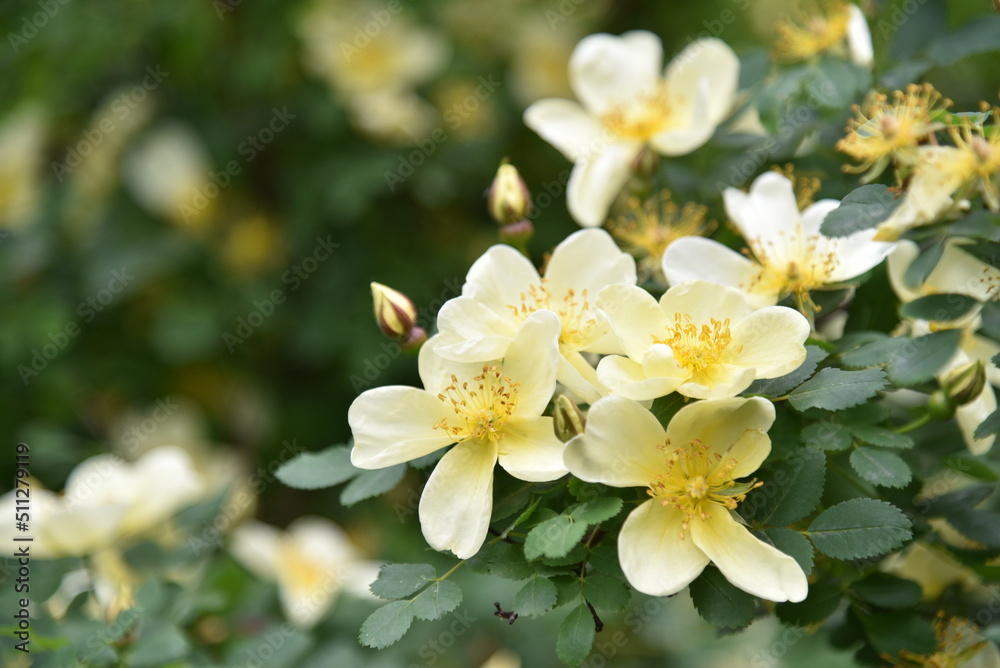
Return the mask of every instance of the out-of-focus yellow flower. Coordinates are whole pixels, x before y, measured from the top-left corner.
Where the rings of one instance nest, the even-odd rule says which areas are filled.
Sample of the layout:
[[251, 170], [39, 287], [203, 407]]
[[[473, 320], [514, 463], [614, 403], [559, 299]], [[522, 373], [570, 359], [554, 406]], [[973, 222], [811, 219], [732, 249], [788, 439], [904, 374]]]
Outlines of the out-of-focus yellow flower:
[[639, 276], [644, 279], [653, 278], [662, 283], [666, 280], [662, 270], [662, 257], [667, 248], [676, 240], [688, 236], [706, 236], [715, 228], [715, 221], [705, 223], [706, 206], [690, 202], [681, 207], [671, 200], [671, 193], [667, 190], [662, 190], [658, 197], [652, 197], [642, 201], [634, 196], [625, 203], [624, 213], [609, 221], [607, 228], [625, 250], [636, 258]]
[[776, 28], [778, 37], [773, 47], [774, 58], [783, 62], [798, 62], [808, 60], [822, 53], [834, 53], [848, 56], [859, 65], [870, 67], [873, 60], [873, 50], [870, 31], [863, 13], [857, 5], [839, 0], [821, 0], [808, 4], [797, 5], [794, 17], [789, 16], [780, 21]]
[[898, 656], [881, 655], [890, 665], [905, 668], [1000, 668], [1000, 653], [996, 645], [978, 633], [977, 628], [966, 620], [945, 616], [943, 612], [939, 612], [934, 627], [937, 644], [934, 652], [929, 655], [902, 650]]
[[857, 166], [845, 166], [845, 171], [856, 173], [868, 171], [861, 179], [863, 183], [868, 183], [882, 173], [892, 160], [908, 167], [915, 162], [918, 147], [931, 133], [945, 126], [934, 118], [952, 103], [944, 97], [929, 84], [911, 84], [903, 91], [894, 91], [891, 103], [886, 95], [873, 92], [862, 107], [854, 106], [856, 117], [848, 122], [846, 136], [838, 142], [837, 149], [845, 153], [858, 162]]
[[960, 124], [949, 127], [949, 133], [955, 146], [962, 154], [964, 159], [962, 163], [965, 168], [966, 181], [973, 189], [981, 194], [987, 207], [993, 211], [1000, 211], [1000, 155], [1000, 108], [993, 108], [992, 113], [994, 123], [989, 126], [974, 123], [966, 117]]
[[44, 116], [42, 110], [34, 104], [26, 104], [19, 107], [0, 123], [0, 227], [17, 228], [26, 225], [34, 219], [40, 197], [40, 178], [45, 138]]
[[255, 276], [276, 265], [284, 257], [283, 246], [284, 240], [278, 226], [262, 214], [258, 213], [241, 217], [231, 224], [226, 231], [221, 250], [223, 262], [230, 274], [239, 277]]
[[520, 657], [516, 654], [506, 649], [500, 649], [491, 655], [479, 668], [521, 668], [522, 664]]

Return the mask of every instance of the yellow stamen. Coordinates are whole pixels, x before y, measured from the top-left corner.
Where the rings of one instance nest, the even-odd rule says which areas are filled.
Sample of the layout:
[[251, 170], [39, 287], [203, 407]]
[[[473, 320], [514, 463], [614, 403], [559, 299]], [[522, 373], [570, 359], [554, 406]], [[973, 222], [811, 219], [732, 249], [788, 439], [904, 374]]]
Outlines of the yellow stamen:
[[726, 361], [729, 356], [740, 351], [741, 346], [731, 346], [732, 339], [729, 317], [722, 321], [711, 319], [709, 324], [695, 325], [688, 314], [674, 313], [674, 324], [667, 326], [667, 334], [663, 337], [652, 336], [654, 343], [666, 344], [672, 349], [675, 359], [692, 373], [700, 372]]
[[470, 390], [470, 382], [460, 382], [456, 376], [452, 374], [451, 383], [437, 398], [452, 407], [459, 419], [459, 423], [454, 425], [448, 424], [448, 418], [444, 418], [433, 425], [434, 429], [445, 429], [458, 443], [473, 438], [487, 438], [495, 443], [503, 438], [503, 429], [506, 421], [513, 413], [516, 407], [518, 383], [502, 375], [502, 370], [496, 366], [484, 366], [481, 374], [473, 377], [471, 383], [474, 387]]
[[619, 137], [634, 139], [648, 140], [669, 127], [671, 116], [671, 110], [665, 86], [661, 84], [651, 90], [645, 91], [630, 99], [618, 102], [601, 116], [601, 122]]
[[506, 305], [516, 317], [523, 320], [536, 311], [546, 309], [551, 310], [559, 316], [562, 325], [559, 343], [575, 351], [586, 346], [590, 339], [592, 329], [597, 323], [589, 302], [587, 289], [583, 289], [578, 296], [574, 289], [568, 289], [561, 299], [552, 295], [545, 285], [546, 282], [544, 278], [541, 285], [532, 285], [527, 293], [520, 293], [521, 302], [519, 306]]
[[841, 47], [847, 36], [850, 15], [849, 11], [850, 3], [837, 0], [827, 0], [821, 3], [815, 2], [797, 5], [794, 17], [785, 17], [776, 26], [778, 37], [773, 47], [773, 55], [777, 60], [785, 62], [797, 62], [807, 60], [819, 54], [836, 50]]

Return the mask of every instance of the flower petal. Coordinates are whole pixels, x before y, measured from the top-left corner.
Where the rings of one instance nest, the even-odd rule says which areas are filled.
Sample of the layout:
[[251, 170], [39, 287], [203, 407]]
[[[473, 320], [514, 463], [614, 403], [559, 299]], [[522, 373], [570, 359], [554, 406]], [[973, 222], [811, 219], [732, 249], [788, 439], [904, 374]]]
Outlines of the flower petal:
[[714, 240], [701, 237], [691, 236], [681, 238], [669, 245], [663, 256], [662, 264], [664, 273], [671, 285], [693, 280], [706, 281], [744, 291], [753, 281], [758, 271], [758, 266], [743, 255]]
[[871, 32], [863, 12], [859, 6], [852, 3], [847, 5], [849, 17], [847, 27], [847, 41], [852, 60], [859, 65], [870, 68], [874, 60], [874, 53]]
[[689, 536], [682, 540], [682, 522], [686, 517], [671, 506], [662, 506], [653, 499], [643, 503], [630, 514], [623, 524], [618, 540], [619, 558], [622, 569], [630, 585], [638, 591], [655, 596], [667, 596], [679, 592], [697, 577], [710, 560]]
[[955, 418], [970, 452], [974, 455], [980, 455], [990, 451], [995, 441], [995, 435], [990, 435], [982, 439], [974, 439], [974, 433], [977, 427], [991, 414], [997, 409], [997, 404], [995, 391], [991, 384], [986, 383], [980, 395], [971, 402], [956, 408]]
[[581, 301], [588, 300], [593, 304], [601, 290], [607, 286], [618, 284], [634, 285], [636, 281], [636, 267], [634, 257], [620, 250], [611, 235], [601, 228], [575, 231], [555, 248], [548, 262], [545, 274], [546, 288], [554, 298], [560, 298], [571, 290]]
[[801, 219], [791, 180], [779, 173], [770, 171], [757, 177], [751, 186], [749, 194], [734, 188], [728, 188], [722, 193], [727, 214], [751, 247], [755, 249], [761, 244], [774, 244], [782, 248], [785, 243], [785, 237], [798, 227]]
[[755, 368], [755, 378], [775, 378], [796, 370], [805, 359], [806, 355], [804, 344], [811, 330], [808, 320], [798, 312], [790, 308], [779, 306], [770, 306], [757, 310], [732, 327], [733, 342], [740, 346], [740, 351], [728, 359], [730, 363]]
[[654, 87], [658, 80], [663, 57], [661, 40], [649, 31], [630, 31], [618, 36], [601, 33], [588, 36], [581, 40], [574, 50], [569, 63], [569, 82], [577, 97], [590, 112], [597, 115], [604, 113], [616, 104], [625, 102]]
[[602, 124], [581, 107], [579, 103], [560, 99], [542, 99], [529, 106], [524, 113], [525, 124], [558, 150], [568, 159], [573, 162], [593, 151], [595, 146], [603, 142], [602, 137], [607, 131]]
[[598, 379], [595, 369], [591, 366], [580, 352], [560, 346], [561, 358], [557, 372], [557, 381], [563, 385], [585, 403], [592, 404], [609, 392]]
[[[770, 401], [759, 397], [749, 398], [730, 398], [696, 402], [681, 408], [669, 423], [666, 434], [671, 443], [684, 444], [698, 440], [720, 455], [730, 456], [730, 450], [744, 435], [747, 430], [757, 430], [766, 433], [775, 420], [775, 410]], [[741, 466], [741, 475], [752, 473], [756, 468], [743, 472], [747, 466]], [[767, 441], [768, 453], [771, 444]], [[759, 459], [756, 454], [751, 460]]]
[[637, 362], [642, 361], [653, 342], [652, 333], [663, 333], [668, 323], [667, 318], [655, 299], [645, 290], [633, 285], [611, 285], [600, 291], [596, 303], [598, 311], [604, 315], [627, 355]]
[[641, 365], [627, 358], [619, 356], [609, 356], [602, 359], [598, 365], [597, 370], [598, 377], [604, 385], [608, 387], [614, 395], [637, 401], [648, 401], [668, 394], [674, 391], [679, 383], [680, 379], [671, 377], [647, 377]]
[[613, 202], [627, 182], [631, 172], [631, 166], [641, 151], [642, 145], [638, 140], [609, 141], [600, 151], [581, 158], [573, 168], [567, 188], [567, 203], [570, 214], [579, 225], [586, 227], [598, 227], [603, 223]]
[[703, 509], [708, 518], [703, 520], [695, 519], [690, 523], [691, 539], [712, 561], [733, 585], [751, 594], [767, 600], [779, 602], [787, 601], [796, 602], [803, 600], [808, 593], [808, 583], [805, 573], [793, 558], [752, 536], [747, 529], [732, 518], [728, 510], [716, 504], [704, 504]]
[[293, 521], [287, 528], [288, 541], [299, 551], [319, 563], [338, 568], [346, 562], [358, 559], [360, 555], [357, 549], [340, 526], [327, 519], [316, 516], [301, 516]]
[[[738, 88], [739, 70], [739, 59], [730, 47], [721, 40], [714, 38], [702, 38], [691, 43], [672, 60], [665, 71], [667, 89], [676, 113], [688, 120], [687, 127], [692, 127], [696, 124], [710, 124], [713, 128], [731, 112]], [[707, 105], [701, 117], [695, 117], [695, 97], [703, 87]]]
[[677, 392], [687, 397], [699, 399], [717, 399], [733, 397], [749, 387], [756, 376], [753, 367], [745, 367], [732, 364], [715, 364], [705, 369], [692, 373], [689, 379], [677, 387]]
[[749, 315], [753, 310], [747, 305], [745, 296], [738, 290], [703, 281], [690, 281], [673, 286], [660, 298], [660, 307], [666, 315], [667, 323], [673, 324], [677, 314], [690, 317], [690, 322], [697, 326], [708, 325], [711, 320], [723, 321], [728, 318], [733, 323], [738, 323]]
[[[438, 314], [438, 335], [434, 337], [433, 349], [441, 358], [463, 362], [481, 362], [497, 360], [503, 357], [517, 329], [516, 319], [507, 314], [502, 314], [470, 297], [461, 296], [445, 302]], [[427, 378], [421, 370], [421, 379], [428, 391], [434, 391], [427, 383]], [[421, 352], [432, 344], [429, 340], [421, 348]], [[436, 378], [440, 375], [431, 373], [429, 378]]]
[[913, 241], [904, 239], [897, 242], [895, 249], [887, 258], [887, 273], [894, 291], [901, 301], [905, 303], [920, 297], [919, 287], [909, 286], [905, 280], [905, 275], [910, 266], [920, 253], [919, 246]]
[[280, 531], [274, 527], [255, 520], [247, 520], [234, 529], [229, 539], [229, 552], [236, 560], [259, 578], [265, 580], [275, 580], [280, 565], [278, 561], [279, 547], [282, 536]]
[[478, 552], [486, 537], [492, 510], [492, 495], [494, 467], [497, 461], [497, 447], [489, 440], [473, 439], [457, 445], [442, 457], [426, 483], [419, 504], [419, 516], [423, 534], [429, 545], [439, 551], [450, 550], [460, 559], [470, 558]]
[[839, 238], [836, 247], [837, 265], [829, 276], [829, 282], [847, 281], [863, 274], [881, 263], [895, 249], [895, 244], [883, 242], [873, 241], [876, 231], [872, 229], [858, 232], [847, 237]]
[[557, 315], [551, 311], [543, 310], [531, 314], [525, 321], [511, 343], [503, 362], [503, 374], [518, 383], [516, 415], [526, 417], [537, 417], [545, 410], [555, 390], [557, 370], [561, 361], [558, 342], [562, 325]]
[[598, 482], [616, 487], [647, 486], [665, 466], [664, 457], [658, 447], [664, 443], [664, 432], [655, 417], [638, 403], [621, 397], [609, 396], [598, 401], [589, 409], [585, 433], [567, 442], [564, 454], [565, 464], [572, 474], [588, 482]]
[[388, 386], [367, 390], [355, 399], [348, 411], [348, 421], [354, 437], [354, 446], [351, 453], [351, 463], [360, 468], [377, 469], [412, 460], [435, 451], [452, 443], [455, 439], [444, 429], [434, 429], [434, 424], [443, 419], [457, 417], [453, 410], [435, 396], [415, 388], [400, 386]]
[[469, 271], [461, 294], [480, 302], [499, 315], [503, 316], [510, 312], [510, 307], [519, 307], [532, 286], [541, 287], [541, 279], [532, 263], [522, 254], [510, 246], [499, 244], [493, 246], [474, 262]]
[[527, 481], [540, 482], [554, 480], [568, 473], [563, 460], [564, 445], [555, 435], [552, 417], [539, 417], [530, 419], [510, 419], [505, 425], [503, 438], [499, 443], [499, 464], [509, 473], [516, 478]]

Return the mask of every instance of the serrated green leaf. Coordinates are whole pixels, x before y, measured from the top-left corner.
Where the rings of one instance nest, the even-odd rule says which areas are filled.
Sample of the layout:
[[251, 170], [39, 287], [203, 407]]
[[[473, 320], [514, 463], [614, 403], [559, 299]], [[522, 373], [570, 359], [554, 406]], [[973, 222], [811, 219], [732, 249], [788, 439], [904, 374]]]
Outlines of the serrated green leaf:
[[429, 586], [413, 599], [413, 612], [416, 617], [423, 620], [434, 620], [453, 610], [461, 603], [463, 596], [462, 591], [458, 584], [449, 580], [433, 581]]
[[741, 394], [746, 395], [761, 395], [771, 397], [776, 397], [784, 395], [807, 380], [814, 373], [820, 362], [828, 357], [828, 353], [818, 346], [806, 345], [806, 358], [798, 368], [786, 375], [771, 379], [757, 379]]
[[911, 470], [904, 460], [893, 452], [870, 447], [860, 446], [853, 451], [850, 456], [850, 462], [855, 471], [865, 480], [879, 486], [897, 488], [904, 487], [912, 478]]
[[809, 626], [820, 623], [830, 617], [838, 607], [843, 595], [839, 588], [829, 583], [821, 581], [810, 585], [807, 596], [803, 601], [795, 603], [784, 602], [776, 604], [775, 613], [781, 621], [787, 624], [798, 626]]
[[911, 344], [894, 351], [886, 368], [889, 379], [897, 386], [906, 387], [931, 380], [953, 356], [959, 345], [962, 333], [958, 330], [948, 330], [929, 334], [911, 340]]
[[606, 541], [591, 550], [588, 559], [588, 563], [596, 570], [602, 573], [618, 577], [624, 577], [620, 564], [617, 547], [613, 542]]
[[406, 633], [412, 623], [414, 616], [414, 607], [412, 602], [407, 600], [390, 602], [376, 610], [368, 617], [362, 625], [359, 634], [359, 642], [364, 646], [376, 649], [382, 649], [395, 643]]
[[904, 650], [917, 654], [929, 655], [933, 653], [937, 645], [936, 635], [929, 621], [916, 613], [898, 611], [859, 616], [869, 641], [876, 651], [891, 656], [896, 656]]
[[557, 637], [556, 645], [557, 655], [562, 662], [570, 666], [579, 666], [589, 655], [595, 639], [595, 628], [594, 621], [589, 609], [584, 603], [574, 609], [566, 618], [560, 626]]
[[281, 465], [275, 472], [276, 477], [284, 484], [293, 488], [310, 490], [331, 487], [357, 476], [363, 471], [353, 466], [350, 460], [350, 447], [342, 445], [330, 447], [317, 453], [303, 452]]
[[975, 298], [960, 294], [931, 294], [901, 305], [900, 313], [903, 317], [933, 321], [947, 322], [955, 320], [963, 316], [979, 303]]
[[956, 512], [964, 512], [975, 507], [991, 495], [995, 489], [995, 485], [976, 485], [976, 486], [964, 488], [935, 497], [921, 499], [915, 502], [915, 507], [923, 514], [929, 517], [944, 517]]
[[885, 374], [881, 369], [868, 369], [857, 371], [846, 371], [834, 368], [825, 368], [789, 394], [789, 403], [800, 412], [810, 408], [820, 408], [835, 411], [857, 405], [873, 396], [887, 385]]
[[571, 495], [578, 501], [583, 502], [602, 497], [608, 496], [612, 488], [599, 483], [589, 483], [574, 477], [571, 477], [567, 484], [567, 488]]
[[807, 576], [811, 574], [814, 563], [814, 552], [811, 543], [800, 533], [792, 529], [775, 527], [762, 530], [766, 541], [782, 552], [794, 558]]
[[361, 501], [384, 493], [392, 489], [399, 483], [406, 471], [406, 464], [399, 464], [382, 469], [363, 471], [347, 484], [340, 495], [340, 503], [345, 506], [350, 506]]
[[974, 436], [975, 439], [983, 439], [995, 434], [1000, 433], [1000, 409], [997, 409], [983, 420], [983, 422], [975, 429]]
[[520, 581], [534, 574], [534, 567], [526, 562], [521, 545], [500, 541], [492, 543], [487, 542], [480, 550], [468, 563], [474, 571], [509, 580]]
[[623, 505], [622, 499], [617, 497], [605, 497], [585, 502], [568, 513], [575, 521], [590, 524], [596, 524], [603, 522], [612, 518], [619, 513]]
[[502, 538], [506, 538], [508, 533], [521, 524], [529, 520], [539, 506], [541, 499], [541, 497], [537, 499], [514, 520], [501, 535]]
[[887, 573], [876, 572], [851, 585], [851, 589], [860, 599], [883, 608], [892, 609], [903, 609], [916, 606], [921, 601], [922, 591], [920, 585], [913, 581], [895, 576]]
[[802, 444], [807, 447], [817, 448], [827, 451], [842, 451], [851, 447], [853, 443], [851, 434], [846, 427], [838, 423], [820, 422], [807, 426], [801, 433]]
[[595, 608], [612, 611], [621, 611], [627, 607], [631, 597], [631, 592], [623, 581], [617, 578], [602, 574], [591, 574], [584, 581], [583, 588], [584, 596]]
[[820, 231], [824, 235], [830, 237], [848, 236], [862, 230], [871, 229], [887, 219], [892, 211], [899, 205], [900, 201], [887, 186], [879, 184], [871, 184], [860, 187], [845, 196], [838, 207], [829, 212], [821, 225]]
[[807, 533], [816, 549], [830, 557], [847, 560], [879, 556], [896, 549], [912, 537], [910, 520], [897, 508], [887, 502], [871, 499], [859, 498], [842, 502], [821, 513], [811, 524]]
[[945, 245], [942, 239], [930, 244], [926, 249], [922, 250], [920, 254], [910, 265], [907, 269], [904, 275], [904, 283], [912, 289], [915, 290], [921, 286], [936, 266], [942, 256]]
[[556, 607], [560, 607], [571, 603], [580, 605], [583, 601], [582, 592], [582, 583], [578, 576], [574, 575], [559, 575], [551, 578], [557, 589], [557, 600]]
[[785, 526], [808, 516], [818, 504], [822, 495], [825, 478], [826, 459], [822, 452], [807, 447], [796, 451], [787, 459], [769, 466], [760, 474], [764, 485], [750, 493], [738, 509], [761, 523], [776, 526]]
[[423, 587], [436, 576], [434, 568], [428, 564], [385, 564], [380, 569], [376, 580], [371, 583], [369, 587], [373, 594], [384, 599], [398, 599], [408, 596]]
[[840, 411], [836, 417], [842, 424], [859, 425], [873, 425], [885, 421], [890, 415], [890, 410], [882, 404], [874, 403], [867, 403]]
[[649, 410], [655, 416], [662, 426], [666, 429], [671, 419], [685, 404], [685, 397], [677, 393], [672, 393], [665, 396], [655, 399]]
[[880, 447], [898, 449], [909, 449], [913, 447], [914, 443], [913, 439], [904, 434], [900, 434], [886, 428], [869, 425], [852, 425], [848, 426], [850, 433], [859, 441]]
[[1000, 514], [980, 509], [965, 509], [967, 510], [952, 513], [947, 516], [948, 522], [960, 533], [966, 538], [980, 543], [993, 550], [1000, 549]]
[[502, 468], [498, 468], [495, 473], [494, 482], [494, 498], [491, 521], [497, 521], [507, 517], [522, 509], [530, 503], [532, 491], [532, 483], [514, 478], [502, 470]]
[[545, 566], [560, 567], [578, 564], [587, 559], [587, 549], [583, 543], [577, 543], [571, 548], [569, 552], [564, 555], [557, 557], [550, 557], [542, 556], [541, 561]]
[[575, 522], [570, 516], [560, 515], [538, 525], [527, 534], [524, 546], [525, 557], [530, 561], [543, 556], [554, 558], [565, 556], [582, 538], [586, 532], [587, 524], [582, 522]]
[[690, 585], [690, 592], [694, 605], [701, 617], [711, 624], [722, 628], [737, 629], [746, 627], [753, 619], [755, 604], [755, 598], [729, 582], [716, 567], [707, 567]]
[[524, 585], [515, 595], [513, 603], [513, 609], [519, 616], [534, 617], [541, 615], [554, 607], [557, 599], [557, 592], [556, 587], [550, 579], [536, 574], [530, 579]]
[[886, 364], [896, 350], [906, 345], [910, 338], [906, 337], [886, 337], [869, 342], [845, 352], [842, 356], [842, 362], [844, 366], [857, 369]]

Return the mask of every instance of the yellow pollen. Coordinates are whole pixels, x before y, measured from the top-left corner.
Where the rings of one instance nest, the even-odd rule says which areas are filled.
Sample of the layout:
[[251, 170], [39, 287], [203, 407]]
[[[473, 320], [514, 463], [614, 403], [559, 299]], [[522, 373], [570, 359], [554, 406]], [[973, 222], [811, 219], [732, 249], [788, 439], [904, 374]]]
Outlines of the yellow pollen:
[[672, 349], [675, 359], [692, 373], [700, 372], [718, 364], [724, 363], [729, 356], [740, 351], [742, 346], [731, 346], [730, 318], [723, 320], [710, 319], [710, 323], [699, 326], [693, 323], [689, 315], [675, 312], [673, 324], [666, 327], [667, 333], [664, 337], [653, 336], [654, 343], [666, 344]]
[[503, 438], [503, 429], [506, 421], [514, 412], [517, 402], [517, 389], [519, 384], [502, 375], [502, 370], [496, 366], [484, 366], [481, 374], [472, 378], [471, 382], [460, 382], [456, 376], [452, 375], [450, 384], [437, 398], [452, 407], [458, 418], [457, 424], [448, 424], [449, 418], [444, 418], [434, 424], [432, 428], [446, 430], [458, 443], [472, 438], [487, 438], [495, 442]]
[[651, 90], [645, 91], [631, 99], [619, 102], [601, 115], [601, 122], [619, 137], [644, 140], [648, 140], [668, 127], [671, 119], [671, 110], [665, 85], [661, 84]]
[[591, 331], [597, 321], [591, 309], [587, 289], [583, 289], [579, 294], [573, 289], [568, 289], [561, 299], [552, 295], [547, 288], [543, 279], [541, 285], [532, 285], [527, 293], [520, 293], [521, 305], [507, 305], [515, 317], [523, 321], [533, 312], [545, 309], [551, 310], [559, 316], [561, 323], [560, 343], [573, 350], [585, 347], [590, 340]]
[[692, 520], [706, 521], [708, 504], [716, 504], [731, 510], [736, 508], [739, 502], [743, 501], [747, 492], [763, 484], [757, 481], [738, 485], [732, 477], [738, 461], [731, 457], [725, 457], [700, 441], [696, 439], [679, 448], [671, 448], [669, 438], [664, 444], [658, 447], [663, 453], [665, 460], [663, 472], [657, 475], [646, 492], [649, 496], [659, 501], [661, 505], [673, 507], [685, 515], [679, 538], [684, 541]]
[[963, 170], [966, 181], [972, 182], [982, 195], [987, 207], [994, 211], [1000, 210], [1000, 186], [997, 181], [1000, 177], [1000, 121], [1000, 109], [992, 109], [994, 123], [990, 126], [979, 125], [966, 118], [960, 124], [949, 127], [948, 132], [955, 145], [962, 153], [963, 159], [956, 162], [957, 168]]
[[798, 62], [807, 60], [821, 53], [839, 50], [847, 37], [849, 18], [849, 3], [836, 0], [827, 0], [821, 3], [813, 2], [806, 7], [804, 3], [797, 6], [795, 16], [782, 19], [776, 26], [778, 37], [773, 47], [773, 54], [777, 60], [785, 62]]

